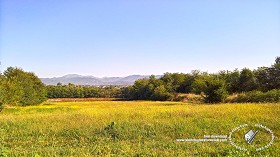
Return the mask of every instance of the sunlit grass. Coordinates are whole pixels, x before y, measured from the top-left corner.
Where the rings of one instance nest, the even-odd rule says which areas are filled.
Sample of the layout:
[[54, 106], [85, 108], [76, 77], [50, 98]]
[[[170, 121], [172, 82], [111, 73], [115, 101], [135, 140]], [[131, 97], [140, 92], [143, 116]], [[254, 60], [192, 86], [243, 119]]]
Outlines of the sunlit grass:
[[[280, 145], [278, 138], [280, 134], [280, 104], [217, 104], [213, 105], [203, 104], [190, 104], [179, 102], [128, 101], [97, 101], [95, 102], [48, 102], [38, 106], [20, 107], [10, 107], [3, 110], [0, 114], [0, 152], [9, 156], [33, 156], [36, 154], [42, 156], [92, 156], [99, 155], [104, 156], [108, 155], [125, 156], [191, 156], [197, 155], [202, 156], [235, 156], [247, 154], [252, 155], [261, 155], [274, 156], [280, 153], [279, 149]], [[178, 143], [175, 139], [182, 138], [201, 138], [205, 135], [214, 134], [219, 134], [228, 135], [233, 128], [243, 123], [252, 124], [259, 123], [264, 125], [273, 130], [276, 138], [273, 146], [261, 152], [243, 152], [236, 149], [228, 142], [220, 143], [209, 142], [203, 143]]]

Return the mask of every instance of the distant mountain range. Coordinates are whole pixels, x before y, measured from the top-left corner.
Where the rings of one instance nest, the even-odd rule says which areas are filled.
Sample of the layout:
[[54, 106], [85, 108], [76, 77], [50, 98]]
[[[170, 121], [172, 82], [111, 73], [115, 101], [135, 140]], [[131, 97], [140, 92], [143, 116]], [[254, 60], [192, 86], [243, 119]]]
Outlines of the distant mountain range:
[[[132, 75], [125, 77], [106, 77], [100, 78], [92, 76], [85, 76], [74, 74], [69, 74], [61, 77], [45, 78], [40, 78], [43, 83], [47, 85], [57, 85], [57, 83], [67, 84], [70, 83], [77, 85], [97, 85], [95, 86], [102, 85], [118, 85], [123, 86], [130, 85], [134, 84], [135, 81], [139, 79], [145, 78], [149, 78], [151, 76], [149, 75]], [[161, 75], [156, 75], [156, 79], [157, 78], [161, 77]]]

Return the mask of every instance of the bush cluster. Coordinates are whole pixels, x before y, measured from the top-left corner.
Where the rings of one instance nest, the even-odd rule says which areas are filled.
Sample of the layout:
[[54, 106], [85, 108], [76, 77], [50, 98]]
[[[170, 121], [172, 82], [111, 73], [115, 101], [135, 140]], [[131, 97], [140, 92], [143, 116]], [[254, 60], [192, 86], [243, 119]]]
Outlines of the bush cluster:
[[120, 88], [116, 86], [103, 86], [99, 87], [91, 86], [85, 86], [70, 84], [70, 83], [67, 85], [63, 85], [60, 83], [59, 82], [56, 86], [52, 85], [48, 85], [46, 88], [47, 90], [47, 94], [48, 98], [113, 98], [120, 97]]
[[253, 102], [257, 103], [264, 102], [280, 102], [280, 90], [275, 89], [267, 92], [257, 91], [252, 91], [238, 94], [237, 97], [230, 101], [233, 102], [241, 103], [246, 102]]
[[28, 72], [24, 72], [22, 69], [18, 68], [9, 67], [2, 75], [1, 73], [0, 84], [0, 109], [5, 104], [21, 106], [25, 106], [39, 104], [47, 99], [46, 94], [45, 86], [41, 81], [34, 73]]
[[[156, 78], [153, 76], [148, 79], [142, 79], [135, 82], [134, 85], [123, 89], [122, 91], [123, 97], [130, 99], [137, 100], [176, 100], [176, 93], [194, 93], [199, 94], [204, 98], [204, 102], [209, 103], [213, 103], [224, 102], [228, 95], [229, 94], [248, 92], [245, 96], [240, 95], [237, 101], [243, 102], [252, 101], [256, 102], [267, 101], [279, 101], [279, 99], [275, 97], [275, 92], [270, 90], [276, 89], [280, 89], [280, 57], [277, 57], [274, 64], [269, 67], [262, 67], [255, 70], [251, 70], [247, 68], [242, 69], [241, 71], [237, 70], [231, 71], [221, 71], [215, 74], [211, 74], [204, 72], [194, 71], [188, 74], [178, 73], [166, 73], [160, 78]], [[255, 97], [262, 100], [253, 100], [246, 97]], [[268, 91], [271, 92], [264, 93]]]

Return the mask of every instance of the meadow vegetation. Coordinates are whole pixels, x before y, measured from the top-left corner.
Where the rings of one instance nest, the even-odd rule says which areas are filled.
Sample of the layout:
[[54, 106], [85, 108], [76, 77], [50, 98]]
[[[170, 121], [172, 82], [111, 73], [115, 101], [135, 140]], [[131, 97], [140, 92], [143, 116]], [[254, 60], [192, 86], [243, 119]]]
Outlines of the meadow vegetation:
[[[47, 102], [37, 106], [29, 106], [25, 107], [13, 106], [8, 106], [0, 113], [0, 156], [112, 156], [247, 156], [278, 156], [280, 152], [279, 148], [280, 144], [279, 140], [280, 128], [278, 124], [280, 120], [280, 104], [274, 103], [250, 104], [218, 104], [214, 105], [202, 104], [193, 104], [178, 102], [136, 101], [96, 101], [92, 102]], [[203, 138], [204, 135], [228, 135], [233, 128], [245, 123], [250, 124], [260, 123], [268, 127], [274, 132], [276, 138], [272, 146], [262, 151], [242, 151], [235, 148], [228, 142], [206, 142], [202, 143], [176, 142], [176, 139], [189, 138]]]

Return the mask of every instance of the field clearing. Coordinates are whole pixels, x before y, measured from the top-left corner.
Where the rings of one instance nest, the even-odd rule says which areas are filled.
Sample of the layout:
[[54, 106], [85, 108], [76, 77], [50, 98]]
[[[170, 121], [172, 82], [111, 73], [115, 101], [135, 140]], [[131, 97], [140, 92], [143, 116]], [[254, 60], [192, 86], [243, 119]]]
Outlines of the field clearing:
[[[38, 106], [20, 107], [9, 107], [4, 109], [0, 114], [0, 156], [76, 156], [242, 156], [246, 155], [253, 156], [278, 156], [280, 153], [280, 144], [279, 140], [280, 130], [280, 103], [256, 104], [217, 104], [213, 105], [203, 104], [191, 104], [179, 102], [130, 101], [93, 101], [91, 102], [47, 102]], [[234, 127], [244, 124], [261, 124], [270, 128], [276, 137], [272, 146], [262, 151], [239, 151], [228, 142], [205, 142], [201, 143], [181, 142], [176, 142], [176, 139], [189, 138], [203, 138], [204, 135], [228, 135]]]

